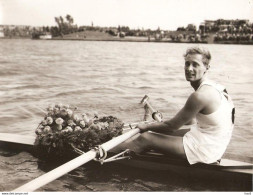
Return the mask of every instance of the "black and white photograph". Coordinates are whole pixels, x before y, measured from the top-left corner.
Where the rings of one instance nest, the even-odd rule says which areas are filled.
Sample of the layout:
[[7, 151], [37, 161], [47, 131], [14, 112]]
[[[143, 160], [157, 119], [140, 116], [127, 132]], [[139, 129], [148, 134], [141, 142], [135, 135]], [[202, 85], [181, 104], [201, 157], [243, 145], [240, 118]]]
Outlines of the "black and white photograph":
[[133, 192], [200, 193], [251, 194], [253, 189], [253, 120], [252, 116], [253, 104], [253, 0], [0, 0], [0, 192], [4, 195], [70, 192], [68, 193], [115, 192], [128, 193]]

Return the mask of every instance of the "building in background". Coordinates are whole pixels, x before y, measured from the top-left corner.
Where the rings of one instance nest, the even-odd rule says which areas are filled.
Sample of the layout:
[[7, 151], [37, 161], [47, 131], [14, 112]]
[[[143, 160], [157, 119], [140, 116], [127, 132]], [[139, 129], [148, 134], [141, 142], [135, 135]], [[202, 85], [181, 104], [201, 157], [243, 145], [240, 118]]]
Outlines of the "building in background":
[[4, 36], [4, 32], [3, 31], [4, 29], [1, 25], [0, 27], [0, 38], [3, 38]]

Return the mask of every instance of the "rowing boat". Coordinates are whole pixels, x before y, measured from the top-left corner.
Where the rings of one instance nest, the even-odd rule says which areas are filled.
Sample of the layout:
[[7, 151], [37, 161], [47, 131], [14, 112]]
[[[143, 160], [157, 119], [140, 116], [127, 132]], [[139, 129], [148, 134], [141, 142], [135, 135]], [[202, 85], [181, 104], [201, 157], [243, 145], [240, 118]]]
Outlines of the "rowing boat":
[[[194, 165], [190, 165], [186, 160], [179, 159], [174, 156], [165, 155], [152, 151], [146, 153], [140, 154], [128, 154], [128, 151], [122, 153], [124, 154], [120, 156], [116, 155], [120, 152], [116, 147], [108, 152], [107, 156], [109, 160], [105, 160], [101, 161], [100, 160], [101, 164], [113, 161], [115, 163], [120, 163], [121, 165], [125, 165], [155, 171], [166, 171], [177, 174], [182, 176], [207, 179], [213, 181], [221, 180], [223, 182], [232, 182], [230, 183], [242, 186], [242, 189], [252, 190], [253, 166], [252, 162], [246, 162], [224, 158], [221, 159], [220, 163], [210, 164], [203, 164], [199, 163]], [[26, 151], [33, 154], [34, 144], [35, 137], [31, 136], [17, 135], [5, 133], [0, 133], [0, 146], [1, 150], [5, 150], [11, 152], [17, 152]], [[251, 160], [249, 159], [243, 159], [246, 160]], [[229, 157], [230, 155], [226, 155]]]

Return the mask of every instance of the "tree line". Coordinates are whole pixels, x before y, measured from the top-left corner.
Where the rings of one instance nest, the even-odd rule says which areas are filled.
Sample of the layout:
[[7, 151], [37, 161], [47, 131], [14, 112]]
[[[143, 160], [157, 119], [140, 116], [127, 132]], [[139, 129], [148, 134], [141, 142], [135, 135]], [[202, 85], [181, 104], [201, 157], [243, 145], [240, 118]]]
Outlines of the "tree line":
[[35, 30], [35, 32], [33, 32], [33, 38], [35, 38], [40, 35], [42, 34], [49, 33], [54, 37], [60, 36], [64, 36], [62, 35], [73, 33], [78, 31], [78, 29], [77, 25], [74, 24], [74, 20], [72, 16], [68, 14], [65, 17], [65, 18], [61, 16], [57, 17], [54, 18], [57, 25], [58, 26], [51, 26], [53, 27], [46, 26], [48, 27], [43, 26], [42, 29], [38, 30]]

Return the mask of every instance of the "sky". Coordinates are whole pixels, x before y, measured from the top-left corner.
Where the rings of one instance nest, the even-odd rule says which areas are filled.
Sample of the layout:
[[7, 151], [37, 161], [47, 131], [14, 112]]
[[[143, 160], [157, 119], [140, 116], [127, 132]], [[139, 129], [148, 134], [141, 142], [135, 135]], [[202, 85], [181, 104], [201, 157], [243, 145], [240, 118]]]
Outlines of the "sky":
[[133, 29], [149, 29], [156, 30], [158, 27], [163, 30], [175, 30], [179, 27], [185, 27], [189, 24], [194, 24], [197, 26], [205, 20], [230, 19], [248, 19], [253, 23], [253, 0], [0, 0], [0, 24], [5, 25], [20, 25], [43, 26], [55, 26], [56, 24], [54, 18], [61, 16], [65, 17], [68, 14], [74, 18], [74, 24], [77, 24], [78, 26], [95, 24], [94, 26], [108, 27], [113, 26], [127, 26]]

